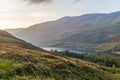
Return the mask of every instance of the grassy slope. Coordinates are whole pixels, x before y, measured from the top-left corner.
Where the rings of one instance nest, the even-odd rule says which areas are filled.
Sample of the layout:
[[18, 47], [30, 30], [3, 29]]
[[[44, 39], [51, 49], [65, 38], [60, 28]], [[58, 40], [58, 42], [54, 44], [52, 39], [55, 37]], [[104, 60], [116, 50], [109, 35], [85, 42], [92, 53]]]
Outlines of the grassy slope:
[[[92, 63], [84, 61], [66, 57], [62, 57], [54, 55], [51, 54], [43, 50], [33, 46], [30, 44], [15, 38], [9, 34], [5, 32], [4, 36], [2, 31], [0, 31], [0, 79], [9, 80], [120, 80], [120, 74], [114, 74], [109, 71], [110, 70], [105, 70], [103, 69], [109, 69], [111, 70], [114, 68], [110, 68], [102, 66]], [[34, 47], [33, 49], [31, 48]], [[105, 67], [103, 68], [100, 67]]]

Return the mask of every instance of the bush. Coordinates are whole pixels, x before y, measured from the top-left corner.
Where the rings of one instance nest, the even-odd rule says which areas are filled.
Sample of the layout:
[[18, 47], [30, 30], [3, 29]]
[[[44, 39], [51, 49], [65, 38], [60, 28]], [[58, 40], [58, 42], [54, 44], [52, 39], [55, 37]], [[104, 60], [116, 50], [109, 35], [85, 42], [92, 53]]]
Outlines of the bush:
[[15, 73], [16, 75], [15, 70], [10, 63], [0, 62], [0, 79], [5, 78], [3, 79], [7, 79], [11, 76], [15, 75]]

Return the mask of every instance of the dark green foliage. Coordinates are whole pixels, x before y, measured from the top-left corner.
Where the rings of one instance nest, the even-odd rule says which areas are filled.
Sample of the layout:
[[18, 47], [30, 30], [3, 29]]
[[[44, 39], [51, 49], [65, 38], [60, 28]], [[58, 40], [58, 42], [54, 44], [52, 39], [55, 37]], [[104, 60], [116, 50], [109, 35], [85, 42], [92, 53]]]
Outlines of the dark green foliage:
[[100, 64], [101, 65], [112, 67], [114, 66], [115, 67], [120, 68], [120, 57], [110, 56], [112, 55], [98, 54], [78, 54], [67, 51], [63, 51], [59, 52], [57, 51], [51, 51], [52, 53], [58, 55], [62, 56], [66, 56], [76, 58], [85, 60]]
[[10, 79], [8, 78], [11, 77], [16, 74], [15, 71], [16, 70], [12, 67], [11, 63], [8, 63], [2, 62], [2, 59], [0, 62], [0, 80], [2, 78], [6, 79]]

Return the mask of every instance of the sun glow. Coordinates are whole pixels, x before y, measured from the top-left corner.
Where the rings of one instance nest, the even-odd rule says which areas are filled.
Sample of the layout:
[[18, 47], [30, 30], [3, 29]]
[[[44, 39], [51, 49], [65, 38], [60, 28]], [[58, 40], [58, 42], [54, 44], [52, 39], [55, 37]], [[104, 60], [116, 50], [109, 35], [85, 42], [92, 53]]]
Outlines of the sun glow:
[[[30, 1], [32, 2], [29, 2], [34, 4], [27, 4], [27, 2], [23, 0], [1, 0], [0, 3], [0, 29], [12, 28], [27, 27], [28, 27], [37, 23], [41, 23], [47, 21], [49, 21], [57, 19], [61, 17], [68, 16], [76, 16], [89, 13], [99, 13], [101, 12], [106, 13], [110, 12], [119, 11], [120, 9], [119, 10], [120, 4], [119, 6], [120, 1], [116, 2], [115, 0], [106, 1], [102, 0], [99, 1], [95, 0], [89, 0], [91, 1], [86, 0], [82, 0], [74, 2], [72, 1], [74, 0], [53, 0], [50, 2], [45, 2], [47, 4], [42, 4], [44, 1], [40, 4], [38, 4], [33, 0]], [[114, 4], [116, 5], [112, 6], [110, 6]], [[102, 7], [101, 5], [102, 3]], [[96, 5], [93, 5], [94, 4]]]

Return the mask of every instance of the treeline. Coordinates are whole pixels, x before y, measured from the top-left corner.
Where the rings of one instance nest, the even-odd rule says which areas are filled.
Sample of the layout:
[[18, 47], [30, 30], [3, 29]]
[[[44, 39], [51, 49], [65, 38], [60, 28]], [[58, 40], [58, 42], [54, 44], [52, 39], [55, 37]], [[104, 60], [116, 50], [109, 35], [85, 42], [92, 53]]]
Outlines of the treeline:
[[88, 53], [82, 54], [78, 54], [71, 52], [67, 51], [63, 51], [51, 50], [51, 53], [54, 54], [61, 56], [65, 56], [75, 58], [86, 60], [91, 62], [98, 63], [98, 64], [110, 67], [115, 67], [120, 68], [120, 57], [110, 56], [112, 55], [100, 54], [86, 54]]

